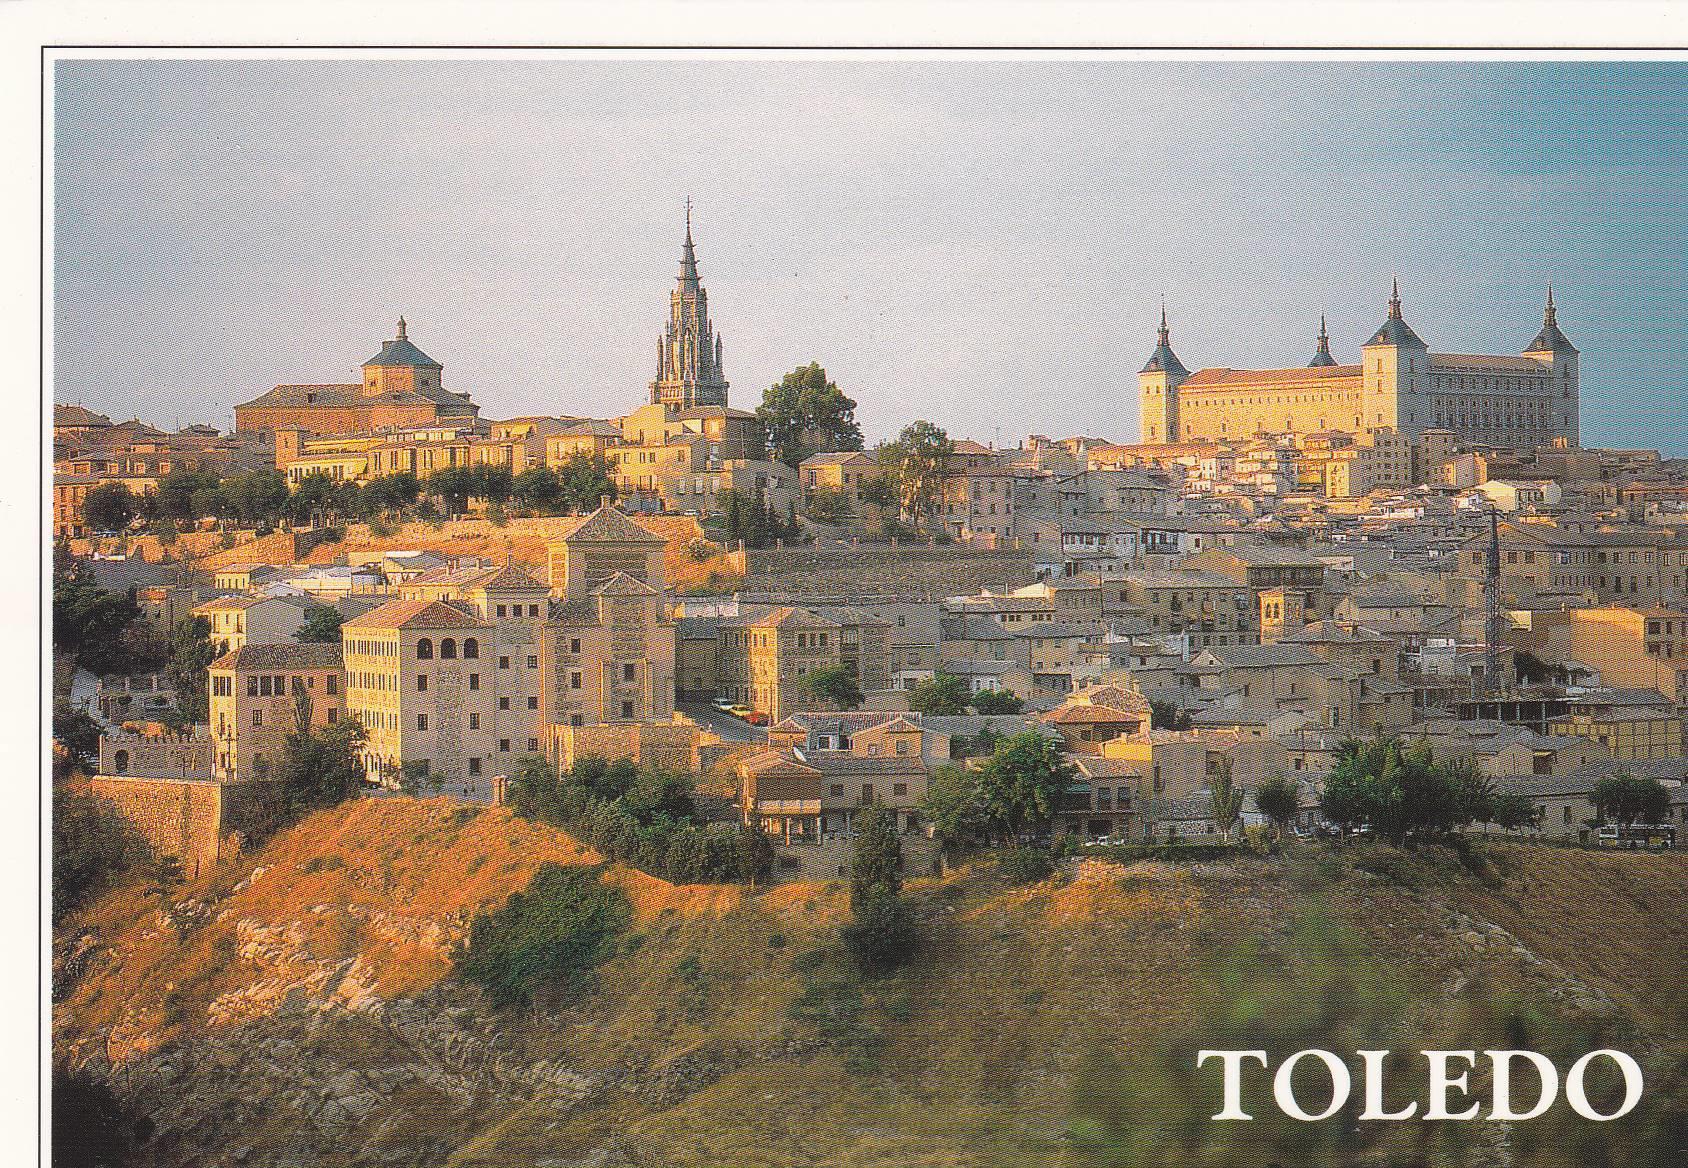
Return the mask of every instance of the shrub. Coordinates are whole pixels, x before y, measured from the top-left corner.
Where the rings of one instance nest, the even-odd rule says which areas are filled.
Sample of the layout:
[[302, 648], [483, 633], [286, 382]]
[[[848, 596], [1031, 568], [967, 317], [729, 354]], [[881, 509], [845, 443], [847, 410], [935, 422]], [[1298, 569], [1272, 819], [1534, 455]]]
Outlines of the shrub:
[[495, 1006], [503, 1008], [528, 1005], [539, 994], [566, 1003], [586, 989], [593, 969], [613, 952], [631, 917], [625, 893], [600, 881], [601, 868], [567, 868], [548, 863], [535, 874], [525, 891], [513, 894], [502, 908], [478, 914], [471, 925], [469, 938], [454, 954], [457, 974], [482, 986]]
[[53, 792], [52, 909], [54, 924], [113, 885], [119, 877], [147, 855], [146, 844], [107, 802], [91, 795], [60, 790]]
[[918, 937], [912, 910], [902, 898], [880, 886], [875, 886], [855, 904], [853, 921], [842, 930], [842, 937], [851, 956], [863, 974], [872, 977], [884, 976], [896, 970], [911, 958], [917, 945]]
[[1031, 884], [1048, 878], [1055, 870], [1054, 860], [1048, 851], [1032, 847], [1015, 847], [1003, 850], [998, 859], [998, 869], [1005, 879], [1014, 884]]

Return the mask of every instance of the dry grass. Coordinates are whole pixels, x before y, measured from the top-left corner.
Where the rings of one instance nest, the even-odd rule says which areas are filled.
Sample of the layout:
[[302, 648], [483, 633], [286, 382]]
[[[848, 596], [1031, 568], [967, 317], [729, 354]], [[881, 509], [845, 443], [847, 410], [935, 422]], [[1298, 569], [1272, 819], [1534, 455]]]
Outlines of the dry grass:
[[[1211, 1024], [1213, 953], [1256, 941], [1284, 945], [1299, 908], [1312, 899], [1331, 920], [1365, 933], [1383, 976], [1406, 986], [1434, 985], [1457, 967], [1477, 971], [1499, 990], [1528, 992], [1504, 946], [1479, 963], [1445, 924], [1448, 907], [1504, 925], [1527, 947], [1608, 991], [1657, 1034], [1681, 1033], [1673, 956], [1688, 949], [1680, 905], [1688, 892], [1685, 858], [1597, 855], [1555, 849], [1502, 847], [1498, 882], [1447, 874], [1417, 889], [1355, 871], [1344, 859], [1303, 869], [1260, 861], [1206, 865], [1086, 861], [1038, 886], [1006, 888], [988, 861], [906, 886], [920, 916], [921, 948], [909, 970], [881, 984], [856, 983], [835, 940], [848, 914], [847, 889], [840, 881], [789, 883], [752, 895], [732, 886], [676, 886], [616, 867], [605, 871], [633, 900], [635, 927], [598, 971], [596, 992], [564, 1012], [500, 1024], [527, 1057], [557, 1058], [613, 1084], [579, 1107], [542, 1100], [467, 1120], [452, 1164], [479, 1166], [582, 1159], [607, 1145], [631, 1149], [639, 1162], [670, 1166], [836, 1164], [971, 1168], [1020, 1163], [1070, 1163], [1062, 1139], [1083, 1069], [1103, 1054], [1130, 1057]], [[76, 923], [113, 945], [121, 965], [80, 984], [56, 1014], [61, 1039], [119, 1023], [116, 1046], [138, 1049], [203, 1024], [206, 1006], [275, 972], [253, 958], [271, 929], [309, 959], [295, 973], [356, 955], [376, 993], [404, 993], [437, 982], [450, 968], [437, 936], [407, 932], [417, 921], [446, 929], [524, 885], [542, 862], [595, 863], [600, 858], [562, 833], [495, 810], [466, 815], [446, 800], [366, 802], [310, 818], [242, 862], [172, 894], [174, 903], [212, 898], [215, 918], [185, 930], [160, 922], [156, 901], [133, 889], [108, 897]], [[822, 984], [862, 1003], [858, 1056], [828, 1042], [792, 1005]], [[702, 1067], [671, 1095], [652, 1088], [680, 1068]], [[234, 891], [259, 866], [265, 874]]]

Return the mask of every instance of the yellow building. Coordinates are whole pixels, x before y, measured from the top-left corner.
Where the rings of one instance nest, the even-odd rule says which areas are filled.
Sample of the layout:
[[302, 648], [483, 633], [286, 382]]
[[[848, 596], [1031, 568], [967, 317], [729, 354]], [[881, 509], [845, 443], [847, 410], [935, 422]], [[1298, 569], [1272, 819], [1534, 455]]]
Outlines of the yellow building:
[[1268, 433], [1312, 433], [1335, 430], [1362, 436], [1386, 429], [1410, 439], [1432, 427], [1451, 431], [1459, 441], [1521, 448], [1579, 444], [1578, 353], [1557, 326], [1550, 290], [1541, 330], [1520, 356], [1433, 353], [1404, 320], [1397, 288], [1390, 301], [1386, 321], [1361, 348], [1360, 362], [1339, 365], [1332, 356], [1322, 323], [1315, 357], [1305, 367], [1258, 370], [1207, 368], [1191, 373], [1171, 349], [1164, 308], [1156, 348], [1139, 375], [1140, 432], [1144, 443], [1193, 443]]
[[814, 710], [824, 704], [805, 692], [801, 681], [807, 674], [842, 664], [842, 630], [840, 624], [805, 610], [784, 606], [760, 616], [725, 620], [720, 624], [717, 654], [718, 693], [766, 714], [776, 723], [793, 711]]
[[401, 597], [343, 624], [349, 712], [363, 720], [367, 733], [366, 764], [373, 779], [391, 779], [407, 764], [427, 763], [430, 772], [455, 781], [506, 773], [518, 756], [555, 749], [555, 728], [665, 722], [673, 716], [675, 689], [675, 628], [663, 612], [663, 542], [612, 508], [603, 506], [550, 547], [550, 584], [516, 566], [459, 568], [451, 565], [415, 576], [400, 587]]
[[1683, 722], [1681, 715], [1668, 711], [1655, 709], [1638, 712], [1615, 712], [1603, 715], [1572, 714], [1548, 723], [1549, 734], [1588, 737], [1619, 759], [1683, 758], [1684, 754]]
[[311, 728], [319, 729], [339, 722], [346, 705], [341, 645], [335, 643], [289, 643], [248, 644], [221, 656], [209, 666], [209, 716], [215, 745], [212, 777], [224, 783], [266, 779], [281, 758], [288, 736], [296, 731], [301, 696], [309, 702]]
[[1519, 645], [1550, 663], [1576, 662], [1596, 670], [1606, 686], [1655, 689], [1676, 703], [1688, 696], [1688, 613], [1656, 606], [1636, 607], [1609, 606], [1532, 614], [1530, 630], [1517, 634]]

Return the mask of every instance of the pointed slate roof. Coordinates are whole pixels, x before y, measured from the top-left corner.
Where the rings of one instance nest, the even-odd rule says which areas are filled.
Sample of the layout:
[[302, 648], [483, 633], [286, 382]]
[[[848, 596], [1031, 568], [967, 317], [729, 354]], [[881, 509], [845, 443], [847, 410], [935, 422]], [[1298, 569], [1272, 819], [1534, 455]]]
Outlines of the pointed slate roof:
[[1543, 352], [1576, 354], [1578, 351], [1564, 335], [1556, 324], [1556, 313], [1551, 286], [1549, 284], [1542, 328], [1524, 352], [1525, 354]]
[[1392, 285], [1392, 294], [1387, 318], [1377, 332], [1366, 342], [1366, 346], [1386, 346], [1427, 348], [1424, 343], [1403, 319], [1398, 289], [1398, 279]]
[[1158, 335], [1158, 342], [1148, 361], [1140, 372], [1166, 372], [1176, 375], [1189, 373], [1169, 345], [1169, 331], [1165, 309], [1163, 304]]
[[1333, 367], [1337, 365], [1329, 349], [1329, 341], [1325, 318], [1322, 313], [1320, 331], [1317, 338], [1317, 346], [1316, 351], [1309, 363], [1309, 367]]
[[410, 367], [443, 368], [440, 364], [429, 357], [407, 339], [406, 321], [400, 316], [395, 339], [384, 342], [379, 353], [363, 363], [363, 367]]

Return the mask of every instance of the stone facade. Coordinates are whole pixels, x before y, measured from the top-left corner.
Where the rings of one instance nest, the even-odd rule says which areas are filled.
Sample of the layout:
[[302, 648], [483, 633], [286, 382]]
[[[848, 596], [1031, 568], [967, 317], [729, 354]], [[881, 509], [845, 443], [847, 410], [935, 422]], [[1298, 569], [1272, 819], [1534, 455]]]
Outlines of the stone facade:
[[1450, 430], [1460, 442], [1524, 448], [1580, 444], [1578, 353], [1558, 328], [1550, 291], [1541, 331], [1520, 356], [1433, 353], [1404, 321], [1398, 292], [1391, 297], [1387, 320], [1362, 347], [1359, 364], [1335, 364], [1322, 329], [1315, 359], [1306, 367], [1265, 370], [1209, 368], [1190, 373], [1171, 350], [1164, 311], [1157, 347], [1138, 377], [1141, 432], [1143, 443], [1197, 442], [1239, 438], [1255, 434], [1341, 431], [1362, 436], [1386, 429], [1410, 438], [1432, 427]]
[[442, 366], [409, 342], [405, 321], [400, 317], [396, 338], [383, 344], [381, 351], [363, 364], [360, 384], [279, 385], [258, 397], [235, 406], [236, 432], [272, 432], [293, 427], [313, 435], [345, 435], [427, 425], [455, 419], [473, 419], [479, 412], [467, 395], [446, 390], [441, 385]]

